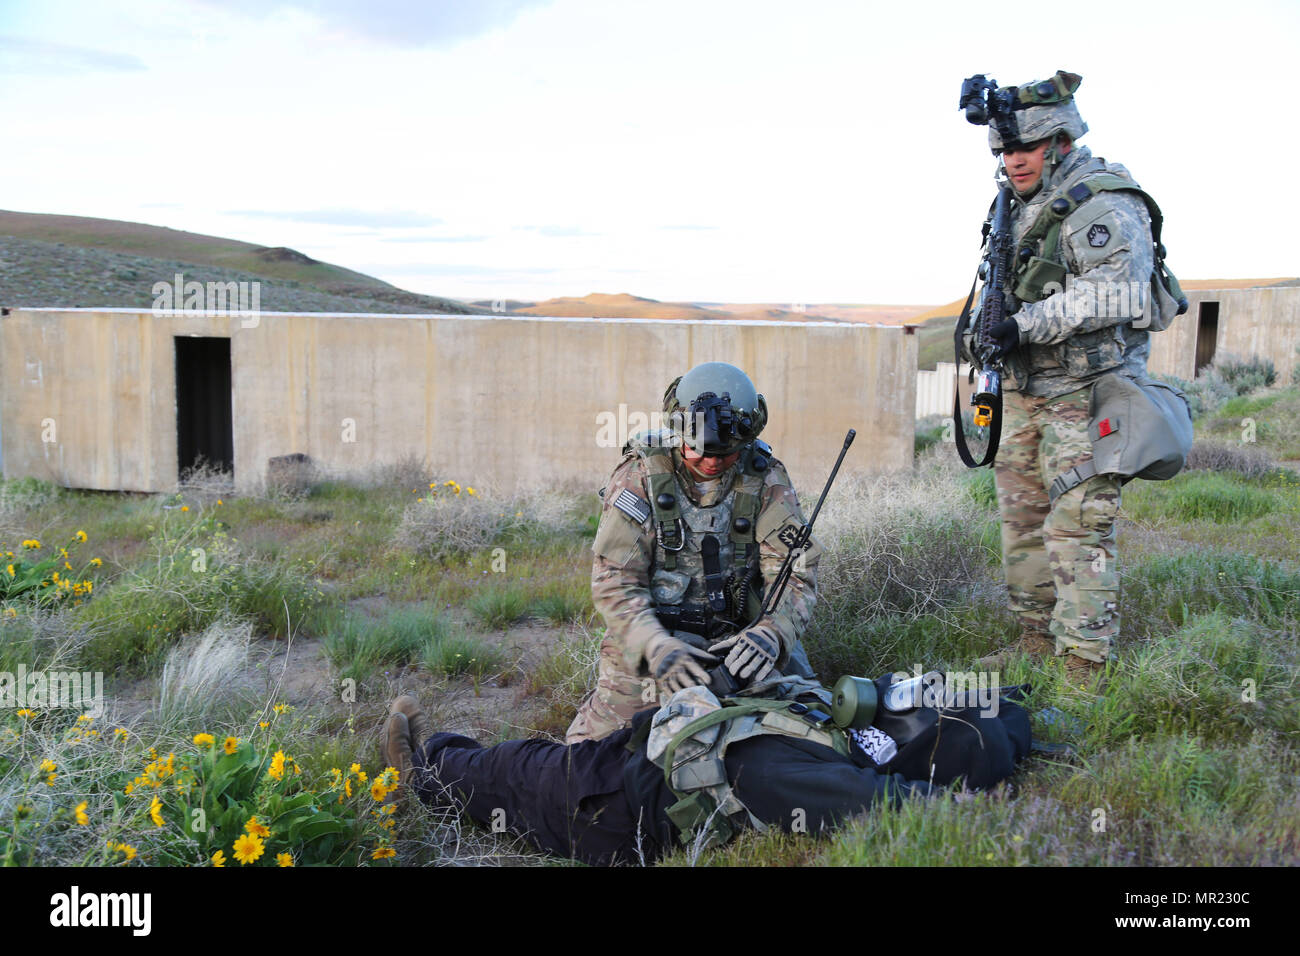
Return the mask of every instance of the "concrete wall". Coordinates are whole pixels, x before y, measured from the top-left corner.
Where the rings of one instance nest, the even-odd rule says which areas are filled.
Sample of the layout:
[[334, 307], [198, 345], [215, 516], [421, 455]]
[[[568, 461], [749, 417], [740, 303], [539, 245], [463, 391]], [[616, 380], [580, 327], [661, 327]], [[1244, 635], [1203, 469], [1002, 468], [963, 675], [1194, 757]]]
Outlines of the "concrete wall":
[[916, 405], [916, 415], [917, 419], [933, 414], [945, 414], [951, 416], [953, 408], [955, 379], [960, 375], [964, 381], [970, 369], [969, 363], [962, 363], [959, 370], [955, 363], [937, 362], [935, 370], [922, 370], [917, 372]]
[[1215, 356], [1230, 354], [1242, 359], [1256, 356], [1272, 360], [1277, 368], [1279, 383], [1290, 383], [1292, 370], [1300, 361], [1295, 350], [1300, 343], [1300, 287], [1266, 287], [1262, 288], [1219, 290], [1201, 290], [1187, 293], [1190, 305], [1188, 312], [1176, 318], [1169, 329], [1151, 335], [1151, 352], [1148, 367], [1152, 373], [1171, 375], [1188, 380], [1194, 378], [1200, 303], [1207, 301], [1219, 303]]
[[664, 388], [670, 380], [701, 361], [727, 361], [744, 368], [767, 398], [772, 416], [764, 435], [802, 487], [819, 487], [850, 426], [860, 434], [843, 467], [853, 472], [890, 470], [910, 466], [913, 445], [916, 339], [901, 328], [827, 323], [719, 322], [263, 313], [254, 328], [244, 328], [239, 316], [106, 310], [16, 310], [0, 319], [0, 407], [4, 477], [37, 476], [70, 487], [157, 492], [174, 489], [178, 475], [174, 335], [230, 337], [235, 484], [247, 492], [263, 486], [268, 458], [302, 451], [333, 472], [347, 472], [414, 454], [463, 484], [505, 488], [574, 481], [590, 484], [602, 481], [619, 459], [619, 447], [600, 447], [599, 415], [659, 411]]

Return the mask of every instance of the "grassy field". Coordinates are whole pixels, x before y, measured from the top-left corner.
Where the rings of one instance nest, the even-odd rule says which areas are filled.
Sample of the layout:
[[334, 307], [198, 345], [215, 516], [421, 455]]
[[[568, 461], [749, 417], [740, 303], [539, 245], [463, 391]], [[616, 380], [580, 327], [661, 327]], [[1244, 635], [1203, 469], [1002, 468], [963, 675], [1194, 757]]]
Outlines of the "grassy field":
[[[0, 548], [6, 595], [0, 613], [0, 670], [103, 671], [108, 709], [88, 720], [75, 709], [5, 707], [0, 719], [0, 860], [22, 864], [200, 864], [256, 855], [258, 864], [396, 865], [558, 863], [444, 811], [385, 812], [377, 736], [389, 699], [403, 690], [419, 694], [436, 729], [459, 730], [489, 741], [536, 734], [559, 738], [592, 678], [602, 629], [588, 598], [589, 548], [599, 504], [594, 493], [499, 495], [406, 461], [345, 482], [323, 481], [298, 494], [235, 497], [216, 476], [201, 476], [173, 496], [72, 492], [27, 479], [0, 485]], [[1165, 483], [1134, 483], [1125, 490], [1120, 538], [1124, 626], [1119, 658], [1102, 696], [1070, 686], [1059, 663], [1015, 660], [1003, 678], [1030, 683], [1035, 734], [1073, 745], [1072, 755], [1032, 756], [1005, 788], [964, 802], [937, 802], [869, 813], [831, 835], [747, 834], [720, 851], [672, 854], [662, 865], [849, 864], [1295, 864], [1300, 861], [1300, 558], [1300, 475], [1275, 463], [1296, 458], [1300, 386], [1206, 396], [1193, 468]], [[937, 440], [906, 473], [838, 483], [818, 525], [828, 550], [807, 647], [822, 677], [926, 668], [961, 670], [1014, 636], [1014, 620], [1004, 607], [992, 476], [962, 470], [951, 447]], [[256, 837], [268, 819], [282, 820], [270, 836]]]

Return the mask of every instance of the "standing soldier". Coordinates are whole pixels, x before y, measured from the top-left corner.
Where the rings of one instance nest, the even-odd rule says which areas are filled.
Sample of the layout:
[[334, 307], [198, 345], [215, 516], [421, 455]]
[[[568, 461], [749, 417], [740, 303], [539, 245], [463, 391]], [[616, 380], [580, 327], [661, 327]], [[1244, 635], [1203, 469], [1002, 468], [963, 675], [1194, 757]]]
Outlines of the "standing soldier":
[[789, 477], [769, 446], [757, 438], [767, 422], [767, 404], [742, 370], [724, 363], [712, 362], [697, 366], [669, 385], [663, 401], [670, 428], [634, 435], [603, 493], [602, 516], [593, 546], [592, 600], [606, 623], [596, 686], [586, 697], [566, 735], [567, 743], [600, 738], [629, 725], [635, 712], [657, 704], [660, 693], [711, 682], [710, 667], [723, 667], [735, 685], [744, 686], [781, 674], [813, 677], [800, 637], [809, 622], [815, 601], [815, 568], [822, 549], [814, 540], [798, 559], [780, 604], [760, 618], [762, 587], [774, 580], [805, 521]]
[[[1160, 328], [1161, 301], [1151, 298], [1158, 256], [1151, 211], [1160, 212], [1123, 167], [1094, 156], [1076, 142], [1087, 130], [1073, 99], [1082, 77], [1061, 71], [1048, 80], [1001, 89], [981, 76], [966, 81], [961, 102], [971, 123], [988, 123], [990, 148], [999, 159], [998, 184], [1011, 189], [1011, 258], [1005, 319], [990, 328], [1004, 372], [1002, 439], [995, 470], [1002, 529], [1003, 560], [1011, 607], [1020, 618], [1022, 633], [1017, 649], [1035, 656], [1063, 656], [1071, 679], [1089, 684], [1111, 658], [1120, 627], [1115, 521], [1120, 502], [1121, 475], [1095, 472], [1089, 408], [1095, 382], [1111, 374], [1145, 376], [1149, 328]], [[1005, 651], [980, 662], [997, 667], [1006, 660]]]

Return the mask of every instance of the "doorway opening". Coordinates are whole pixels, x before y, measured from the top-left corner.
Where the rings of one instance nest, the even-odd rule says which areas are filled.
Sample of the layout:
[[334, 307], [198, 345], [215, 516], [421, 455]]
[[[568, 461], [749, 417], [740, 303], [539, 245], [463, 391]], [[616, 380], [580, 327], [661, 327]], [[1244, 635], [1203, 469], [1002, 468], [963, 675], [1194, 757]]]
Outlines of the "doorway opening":
[[1199, 305], [1195, 365], [1195, 375], [1199, 376], [1214, 360], [1217, 338], [1219, 303], [1215, 301], [1201, 301]]
[[190, 470], [202, 464], [233, 475], [233, 442], [230, 338], [176, 336], [175, 341], [176, 398], [178, 438], [178, 477], [183, 479]]

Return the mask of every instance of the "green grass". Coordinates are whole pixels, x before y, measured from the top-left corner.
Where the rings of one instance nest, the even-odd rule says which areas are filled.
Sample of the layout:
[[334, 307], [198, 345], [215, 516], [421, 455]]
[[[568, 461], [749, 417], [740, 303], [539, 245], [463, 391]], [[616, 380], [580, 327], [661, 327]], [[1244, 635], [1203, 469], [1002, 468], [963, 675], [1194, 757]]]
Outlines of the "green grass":
[[482, 626], [491, 629], [504, 629], [531, 615], [533, 608], [533, 602], [526, 588], [516, 582], [506, 581], [486, 584], [468, 600], [467, 607]]
[[450, 627], [441, 614], [431, 606], [398, 607], [392, 608], [377, 619], [359, 611], [338, 613], [327, 626], [324, 639], [325, 653], [340, 676], [363, 682], [385, 667], [397, 667], [423, 660], [431, 643], [439, 645], [450, 637]]
[[[1300, 477], [1268, 460], [1285, 461], [1300, 414], [1300, 387], [1227, 398], [1216, 414], [1198, 421], [1198, 436], [1230, 449], [1168, 482], [1127, 484], [1120, 530], [1122, 636], [1104, 695], [1084, 692], [1067, 682], [1060, 661], [1011, 660], [1002, 681], [1032, 685], [1028, 705], [1036, 736], [1073, 745], [1074, 755], [1028, 758], [1006, 790], [958, 802], [942, 799], [865, 813], [832, 834], [748, 833], [719, 851], [674, 851], [665, 865], [1294, 865], [1300, 861], [1300, 806], [1293, 787], [1300, 768]], [[560, 501], [524, 496], [521, 519], [477, 546], [433, 558], [398, 541], [404, 513], [422, 486], [403, 476], [379, 483], [320, 482], [296, 497], [154, 497], [68, 491], [29, 482], [13, 487], [3, 514], [11, 535], [57, 541], [85, 529], [84, 555], [105, 558], [90, 601], [54, 614], [22, 608], [0, 620], [0, 670], [57, 665], [105, 669], [111, 695], [122, 677], [155, 674], [170, 648], [225, 614], [254, 622], [254, 652], [276, 649], [272, 636], [321, 637], [330, 668], [358, 681], [356, 701], [328, 700], [296, 708], [282, 738], [314, 780], [331, 766], [374, 765], [387, 702], [400, 691], [417, 691], [435, 727], [472, 728], [486, 740], [540, 733], [561, 736], [591, 685], [603, 632], [590, 604], [591, 495]], [[936, 469], [921, 455], [911, 476], [841, 482], [818, 530], [832, 546], [819, 571], [819, 604], [804, 642], [822, 679], [922, 668], [958, 671], [1017, 636], [1017, 622], [1005, 606], [993, 475], [987, 470]], [[401, 862], [553, 862], [451, 815], [419, 809], [397, 828]], [[230, 686], [209, 709], [140, 718], [140, 744], [178, 750], [199, 730], [245, 735], [260, 719], [245, 687]], [[117, 765], [107, 761], [84, 770], [72, 762], [56, 790], [62, 813], [87, 797], [105, 833]], [[52, 817], [40, 860], [76, 864], [92, 844]], [[13, 753], [34, 764], [64, 731], [53, 716]], [[205, 548], [207, 571], [193, 571], [191, 548]], [[1242, 420], [1252, 418], [1257, 443], [1242, 443]], [[1263, 465], [1235, 452], [1259, 448]], [[476, 694], [517, 681], [506, 693]]]

